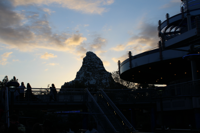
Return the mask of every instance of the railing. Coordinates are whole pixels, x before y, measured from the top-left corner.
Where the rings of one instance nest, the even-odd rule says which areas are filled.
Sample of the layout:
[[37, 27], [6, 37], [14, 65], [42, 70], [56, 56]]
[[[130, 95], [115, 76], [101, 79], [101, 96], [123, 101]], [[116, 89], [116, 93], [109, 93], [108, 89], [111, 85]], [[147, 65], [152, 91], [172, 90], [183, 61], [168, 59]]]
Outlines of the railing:
[[125, 124], [128, 128], [130, 131], [136, 131], [136, 130], [132, 125], [121, 112], [112, 101], [102, 89], [100, 91], [102, 95], [111, 106], [114, 110], [120, 117]]
[[199, 96], [200, 94], [200, 79], [197, 79], [199, 80], [185, 82], [181, 83], [174, 84], [170, 85], [167, 86], [165, 92], [164, 90], [163, 96]]
[[118, 133], [118, 132], [114, 127], [107, 117], [106, 116], [103, 111], [98, 104], [92, 95], [87, 88], [86, 90], [88, 98], [87, 105], [90, 111], [93, 112], [95, 120], [98, 122], [99, 122], [99, 123], [105, 132], [112, 133]]
[[156, 94], [156, 90], [154, 89], [138, 89], [134, 90], [128, 89], [109, 90], [105, 89], [104, 91], [114, 103], [122, 104], [124, 103], [129, 104], [133, 104], [143, 102], [151, 102], [152, 98], [153, 96], [154, 98]]
[[[84, 89], [69, 90], [64, 92], [64, 93], [57, 93], [52, 95], [50, 94], [50, 90], [48, 87], [47, 89], [41, 88], [43, 89], [37, 88], [31, 88], [29, 91], [29, 92], [25, 89], [23, 98], [22, 98], [19, 96], [14, 98], [15, 103], [26, 102], [33, 102], [48, 103], [53, 101], [54, 102], [60, 102], [58, 103], [67, 102], [72, 102], [74, 103], [79, 102], [77, 103], [84, 102], [86, 99], [85, 93]], [[59, 92], [60, 89], [57, 89], [57, 92]]]

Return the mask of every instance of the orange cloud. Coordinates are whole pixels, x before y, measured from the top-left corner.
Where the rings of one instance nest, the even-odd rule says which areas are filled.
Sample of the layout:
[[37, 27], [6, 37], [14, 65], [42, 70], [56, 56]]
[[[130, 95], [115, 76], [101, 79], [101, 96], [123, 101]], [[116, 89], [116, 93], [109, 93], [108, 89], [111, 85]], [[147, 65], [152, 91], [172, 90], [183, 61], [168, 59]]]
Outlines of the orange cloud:
[[117, 51], [121, 51], [125, 50], [126, 46], [127, 45], [120, 44], [115, 47], [111, 48], [112, 50]]
[[73, 36], [72, 34], [72, 37], [67, 39], [65, 42], [66, 45], [71, 46], [76, 46], [81, 44], [82, 42], [87, 40], [88, 39], [84, 37], [80, 37], [82, 36], [78, 34], [74, 34]]
[[51, 53], [46, 52], [45, 54], [41, 55], [41, 57], [39, 58], [43, 59], [56, 58], [58, 56]]
[[5, 65], [9, 62], [7, 62], [8, 57], [14, 52], [7, 52], [1, 55], [0, 65], [1, 63], [1, 65]]
[[56, 63], [48, 63], [50, 64], [46, 64], [52, 66], [59, 65]]

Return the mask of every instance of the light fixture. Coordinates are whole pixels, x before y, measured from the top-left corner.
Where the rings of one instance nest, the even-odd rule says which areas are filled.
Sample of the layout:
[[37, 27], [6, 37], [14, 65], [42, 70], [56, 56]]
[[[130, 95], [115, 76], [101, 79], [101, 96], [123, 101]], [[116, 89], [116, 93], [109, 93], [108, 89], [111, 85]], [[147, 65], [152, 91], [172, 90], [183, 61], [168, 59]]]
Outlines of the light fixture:
[[184, 73], [187, 74], [187, 72]]
[[162, 76], [161, 79], [163, 79]]

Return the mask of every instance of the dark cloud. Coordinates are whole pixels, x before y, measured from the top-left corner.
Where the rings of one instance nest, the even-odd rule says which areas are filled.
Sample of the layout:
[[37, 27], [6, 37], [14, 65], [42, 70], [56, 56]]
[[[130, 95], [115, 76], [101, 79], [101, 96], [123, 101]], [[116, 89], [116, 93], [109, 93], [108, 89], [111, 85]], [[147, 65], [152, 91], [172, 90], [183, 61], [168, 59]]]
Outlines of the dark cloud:
[[103, 55], [102, 54], [107, 52], [108, 51], [104, 50], [105, 45], [106, 47], [106, 42], [107, 42], [105, 38], [103, 38], [99, 35], [94, 34], [92, 37], [94, 38], [92, 43], [84, 44], [83, 44], [79, 46], [77, 46], [75, 54], [76, 54], [82, 59], [84, 56], [85, 58], [85, 53], [88, 51], [92, 51], [98, 55], [99, 56]]
[[115, 47], [111, 48], [112, 50], [119, 51], [129, 50], [132, 51], [132, 55], [137, 54], [148, 50], [157, 48], [159, 39], [158, 36], [157, 29], [157, 25], [147, 23], [143, 20], [144, 21], [141, 21], [138, 27], [139, 32], [140, 30], [139, 34], [132, 36], [126, 44], [122, 44], [118, 45]]
[[15, 11], [10, 2], [5, 0], [0, 0], [0, 43], [1, 43], [5, 44], [11, 48], [16, 48], [22, 50], [26, 50], [24, 51], [40, 48], [56, 50], [64, 51], [68, 50], [69, 51], [73, 49], [74, 50], [75, 49], [73, 45], [79, 46], [84, 40], [88, 40], [87, 39], [83, 37], [78, 33], [74, 34], [58, 33], [53, 33], [50, 25], [48, 20], [48, 16], [45, 11], [39, 13], [35, 12], [27, 11]]
[[105, 46], [106, 42], [106, 39], [103, 38], [99, 36], [96, 36], [94, 40], [92, 45], [90, 45], [90, 48], [94, 50], [102, 50], [102, 47]]
[[139, 32], [140, 30], [139, 34], [132, 36], [126, 44], [122, 45], [118, 45], [115, 47], [110, 49], [117, 51], [123, 51], [124, 49], [124, 54], [120, 57], [116, 58], [112, 58], [113, 61], [117, 62], [119, 59], [121, 62], [128, 58], [128, 54], [127, 50], [132, 52], [132, 55], [135, 55], [140, 53], [146, 51], [157, 48], [158, 47], [158, 43], [159, 39], [157, 33], [157, 25], [152, 24], [148, 23], [147, 23], [143, 20], [142, 20], [139, 25], [138, 28]]

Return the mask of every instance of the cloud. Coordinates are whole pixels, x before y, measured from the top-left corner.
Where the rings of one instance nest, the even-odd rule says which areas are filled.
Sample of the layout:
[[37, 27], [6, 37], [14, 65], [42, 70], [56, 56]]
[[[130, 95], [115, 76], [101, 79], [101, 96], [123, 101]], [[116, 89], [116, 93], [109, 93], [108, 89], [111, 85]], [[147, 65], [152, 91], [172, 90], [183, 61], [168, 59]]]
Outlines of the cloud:
[[90, 24], [85, 24], [84, 27], [88, 27], [89, 25]]
[[12, 53], [13, 52], [8, 52], [1, 55], [0, 65], [6, 65], [8, 63], [7, 60]]
[[48, 63], [50, 64], [46, 64], [52, 66], [59, 65], [56, 63]]
[[137, 30], [141, 31], [136, 35], [134, 35], [124, 44], [117, 45], [117, 46], [110, 49], [117, 51], [121, 51], [125, 50], [123, 55], [117, 58], [115, 57], [111, 59], [115, 62], [118, 62], [119, 59], [121, 62], [121, 63], [128, 58], [128, 51], [131, 51], [133, 56], [134, 55], [139, 54], [139, 53], [154, 49], [158, 47], [158, 43], [159, 39], [157, 33], [157, 26], [153, 24], [148, 23], [143, 19], [138, 23]]
[[110, 63], [107, 61], [103, 61], [104, 66], [110, 66]]
[[16, 59], [11, 60], [14, 62], [18, 62], [20, 60]]
[[7, 48], [15, 48], [20, 50], [21, 51], [31, 51], [37, 49], [49, 49], [57, 51], [74, 51], [76, 48], [76, 46], [80, 45], [82, 42], [87, 40], [87, 39], [77, 32], [73, 34], [61, 33], [55, 33], [53, 32], [48, 20], [46, 14], [39, 14], [35, 12], [26, 11], [18, 12], [14, 11], [14, 7], [11, 6], [9, 2], [5, 0], [1, 0], [0, 3], [0, 17], [1, 15], [0, 22], [0, 43], [8, 45], [7, 46]]
[[164, 5], [159, 8], [163, 9], [175, 7], [180, 7], [181, 1], [179, 0], [171, 0], [171, 1]]
[[80, 37], [82, 36], [79, 34], [75, 34], [73, 35], [72, 36], [72, 37], [67, 39], [65, 42], [66, 45], [70, 46], [74, 45], [75, 46], [79, 45], [84, 41], [88, 39], [84, 37]]
[[85, 54], [88, 50], [83, 46], [79, 46], [78, 48], [77, 46], [76, 53], [75, 51], [76, 55], [77, 55], [81, 58], [78, 58], [78, 60], [82, 59], [81, 60], [85, 57]]
[[56, 58], [58, 56], [51, 53], [45, 52], [45, 54], [41, 55], [41, 57], [39, 58], [43, 59]]
[[[39, 49], [47, 49], [57, 51], [66, 51], [82, 58], [84, 57], [87, 51], [92, 51], [98, 54], [102, 54], [108, 51], [103, 49], [106, 45], [107, 40], [98, 35], [94, 35], [94, 39], [92, 43], [87, 43], [86, 45], [87, 38], [83, 36], [79, 32], [73, 33], [58, 33], [60, 32], [55, 33], [53, 32], [48, 20], [48, 16], [46, 13], [49, 9], [42, 9], [46, 11], [41, 13], [30, 11], [15, 11], [13, 6], [6, 0], [0, 0], [0, 17], [1, 15], [0, 21], [1, 25], [0, 26], [0, 44], [5, 44], [6, 48], [11, 49], [13, 48], [22, 51], [33, 51]], [[13, 0], [16, 6], [18, 5], [22, 5], [23, 2], [28, 3], [32, 1], [21, 1]], [[56, 56], [48, 53], [40, 57], [46, 59]], [[103, 0], [99, 0], [104, 4], [109, 4], [113, 1]], [[41, 0], [35, 0], [36, 3]], [[41, 5], [44, 4], [43, 1], [42, 1]], [[24, 4], [27, 5], [29, 4]]]
[[54, 11], [51, 11], [51, 10], [47, 8], [43, 8], [43, 11], [48, 13], [50, 15], [52, 13], [54, 13]]
[[117, 51], [121, 51], [125, 50], [126, 46], [122, 44], [120, 44], [115, 47], [111, 48], [112, 50]]
[[152, 24], [147, 23], [143, 20], [141, 20], [138, 25], [139, 34], [135, 35], [134, 35], [124, 44], [117, 45], [116, 47], [111, 48], [112, 50], [117, 51], [129, 50], [132, 51], [132, 55], [133, 55], [146, 51], [157, 48], [158, 47], [158, 43], [159, 39], [157, 33], [157, 26]]
[[125, 59], [129, 58], [128, 57], [128, 51], [127, 54], [122, 55], [121, 57], [115, 58], [116, 57], [112, 58], [113, 61], [117, 63], [120, 59], [121, 64]]
[[97, 36], [94, 40], [92, 45], [90, 45], [91, 50], [92, 49], [99, 50], [101, 50], [103, 45], [104, 47], [106, 43], [106, 39], [103, 38], [99, 36]]
[[146, 23], [145, 21], [141, 21], [139, 24], [139, 28], [140, 32], [139, 34], [131, 37], [126, 45], [128, 48], [129, 46], [129, 50], [131, 50], [133, 55], [136, 54], [153, 49], [157, 48], [158, 47], [158, 43], [159, 39], [157, 33], [157, 26], [152, 24]]
[[100, 57], [101, 55], [102, 54], [107, 52], [107, 51], [103, 49], [106, 45], [106, 41], [107, 42], [105, 38], [103, 38], [99, 35], [93, 35], [94, 39], [92, 43], [83, 44], [76, 47], [76, 49], [73, 53], [79, 57], [80, 58], [76, 58], [79, 60], [84, 58], [85, 57], [85, 53], [88, 51], [92, 51], [93, 52]]
[[115, 0], [10, 0], [12, 1], [14, 6], [18, 6], [33, 5], [47, 5], [56, 3], [57, 4], [62, 5], [62, 7], [66, 7], [66, 8], [78, 11], [85, 13], [98, 14], [103, 14], [101, 13], [108, 11], [103, 7], [101, 6], [109, 5], [115, 2], [113, 1]]

